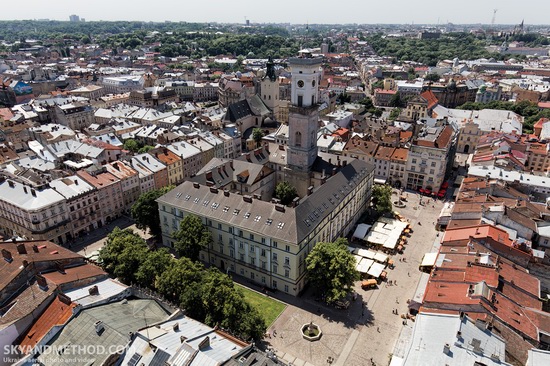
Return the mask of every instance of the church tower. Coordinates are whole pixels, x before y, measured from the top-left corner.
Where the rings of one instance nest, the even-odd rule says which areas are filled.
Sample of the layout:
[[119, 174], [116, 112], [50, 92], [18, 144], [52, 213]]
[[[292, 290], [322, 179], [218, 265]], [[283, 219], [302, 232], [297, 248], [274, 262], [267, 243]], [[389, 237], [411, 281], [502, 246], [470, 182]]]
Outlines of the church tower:
[[291, 104], [289, 108], [289, 135], [287, 161], [287, 180], [294, 186], [301, 197], [305, 196], [310, 183], [311, 168], [317, 157], [317, 138], [319, 114], [318, 109], [318, 102], [319, 96], [318, 87], [321, 75], [320, 71], [321, 59], [311, 57], [311, 53], [302, 53], [301, 57], [288, 59], [291, 69]]
[[279, 102], [279, 86], [280, 84], [277, 76], [275, 72], [275, 66], [271, 56], [270, 56], [266, 65], [267, 70], [265, 75], [262, 79], [261, 84], [261, 98], [265, 105], [272, 111], [275, 116], [278, 114]]

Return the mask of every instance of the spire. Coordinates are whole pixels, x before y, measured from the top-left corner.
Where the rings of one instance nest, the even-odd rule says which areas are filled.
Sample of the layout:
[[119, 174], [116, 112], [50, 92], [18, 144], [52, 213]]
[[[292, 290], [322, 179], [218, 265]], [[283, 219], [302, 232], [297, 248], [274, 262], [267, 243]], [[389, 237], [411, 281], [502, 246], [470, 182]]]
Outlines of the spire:
[[271, 81], [275, 81], [277, 78], [275, 72], [274, 63], [272, 57], [273, 56], [269, 56], [268, 60], [266, 64], [267, 69], [265, 77], [270, 79]]

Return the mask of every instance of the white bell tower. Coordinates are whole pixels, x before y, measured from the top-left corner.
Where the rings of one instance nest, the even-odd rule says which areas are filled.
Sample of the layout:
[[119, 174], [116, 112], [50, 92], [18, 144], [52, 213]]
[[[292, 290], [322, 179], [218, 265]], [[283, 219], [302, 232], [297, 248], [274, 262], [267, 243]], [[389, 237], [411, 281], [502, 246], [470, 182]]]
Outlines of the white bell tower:
[[317, 157], [317, 137], [319, 116], [318, 107], [319, 94], [318, 89], [320, 74], [321, 58], [313, 58], [310, 53], [304, 53], [301, 57], [288, 59], [291, 70], [291, 104], [289, 108], [289, 134], [287, 164], [287, 179], [297, 190], [299, 195], [303, 196], [307, 193], [307, 189], [310, 185], [310, 175], [311, 169]]

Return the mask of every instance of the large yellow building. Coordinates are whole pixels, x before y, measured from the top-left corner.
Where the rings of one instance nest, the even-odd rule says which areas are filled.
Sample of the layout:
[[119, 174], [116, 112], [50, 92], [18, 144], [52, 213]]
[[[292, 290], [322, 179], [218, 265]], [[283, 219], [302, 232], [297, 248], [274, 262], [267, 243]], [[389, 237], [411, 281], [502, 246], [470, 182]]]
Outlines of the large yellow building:
[[209, 249], [201, 253], [201, 260], [216, 266], [225, 272], [233, 272], [245, 277], [251, 281], [295, 296], [303, 290], [306, 280], [306, 268], [305, 259], [317, 242], [332, 241], [347, 234], [354, 226], [370, 202], [375, 169], [371, 164], [358, 160], [354, 160], [340, 167], [337, 172], [309, 194], [289, 207], [229, 192], [187, 181], [165, 195], [158, 199], [163, 240], [164, 245], [173, 247], [175, 240], [172, 235], [178, 229], [183, 216], [190, 214], [198, 215], [211, 232], [214, 240]]

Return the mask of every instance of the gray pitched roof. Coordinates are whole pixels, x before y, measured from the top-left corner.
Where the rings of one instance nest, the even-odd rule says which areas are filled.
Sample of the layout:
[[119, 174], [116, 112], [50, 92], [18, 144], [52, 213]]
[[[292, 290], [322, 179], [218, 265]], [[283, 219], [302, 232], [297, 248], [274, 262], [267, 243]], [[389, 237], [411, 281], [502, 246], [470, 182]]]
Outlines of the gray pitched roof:
[[251, 199], [248, 203], [241, 195], [226, 193], [198, 184], [188, 181], [183, 183], [157, 200], [161, 204], [172, 205], [202, 217], [207, 217], [213, 220], [224, 223], [282, 241], [296, 244], [306, 238], [325, 217], [331, 213], [344, 197], [350, 193], [353, 187], [368, 176], [369, 172], [374, 169], [371, 164], [358, 160], [354, 160], [329, 179], [309, 196], [303, 198], [298, 206], [294, 208], [285, 207], [284, 212], [277, 209], [274, 203]]

